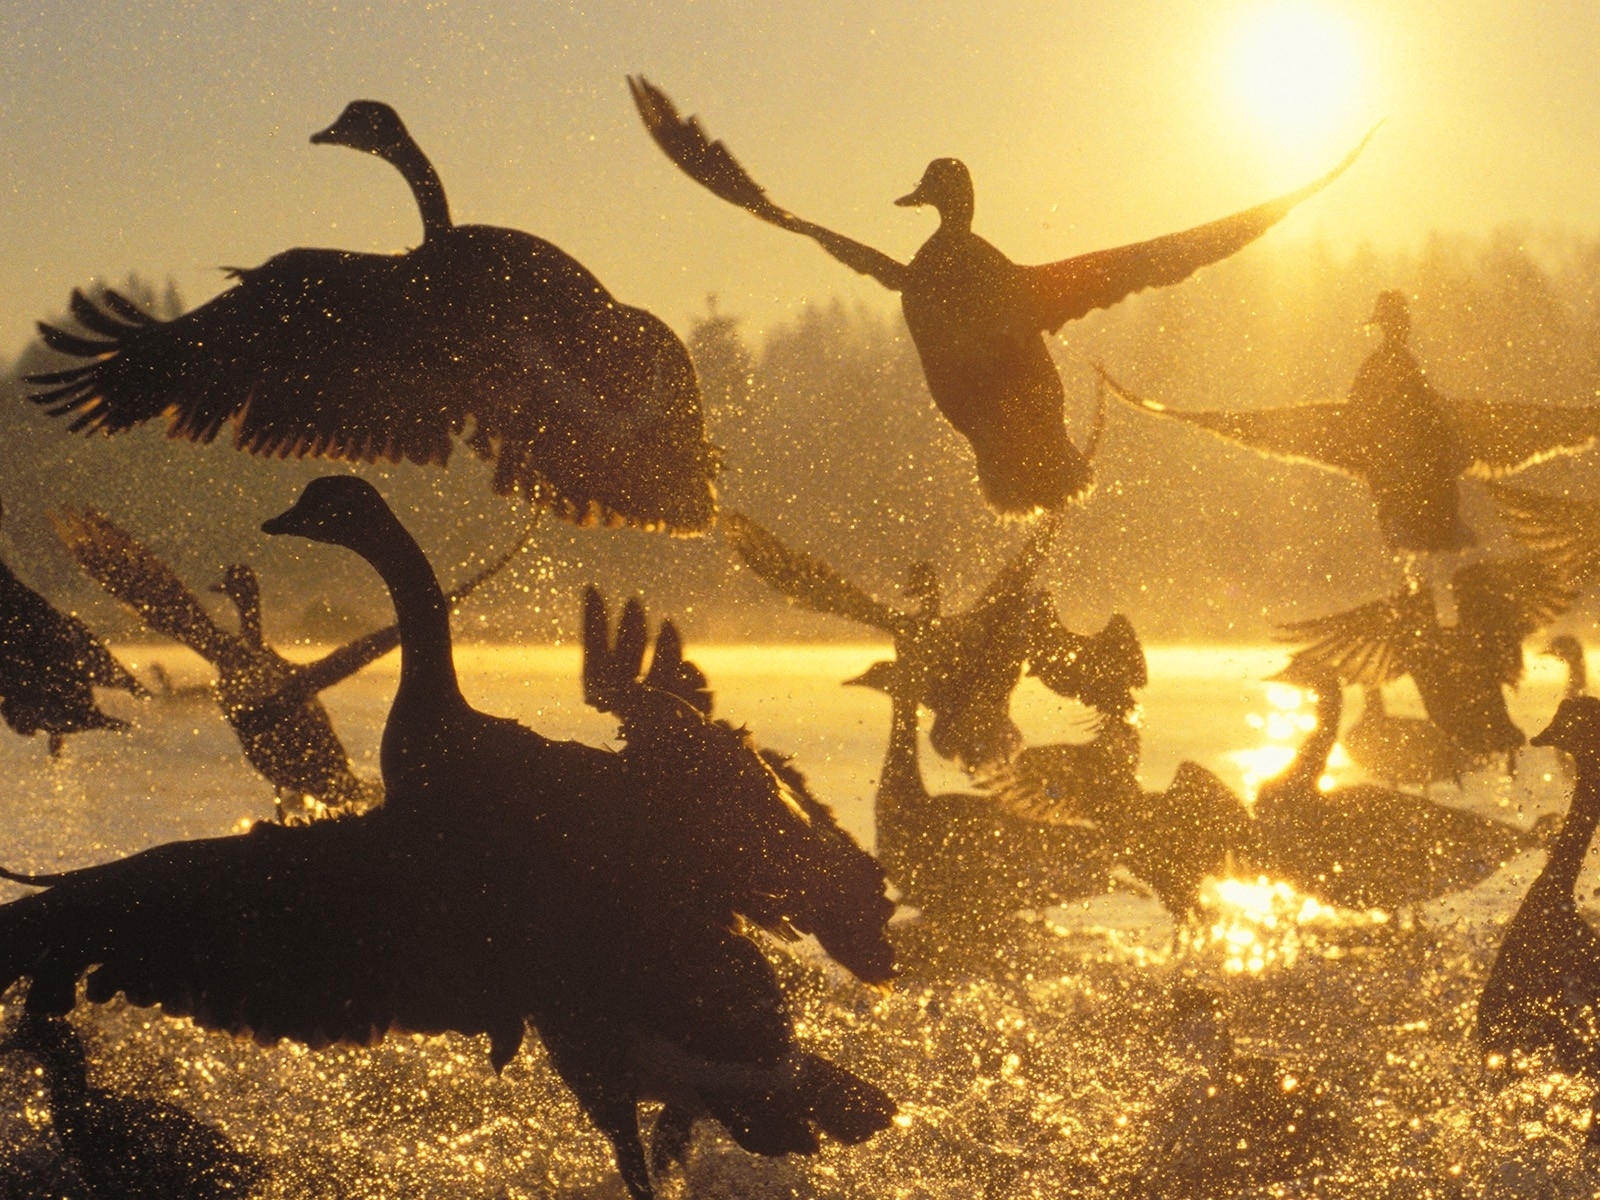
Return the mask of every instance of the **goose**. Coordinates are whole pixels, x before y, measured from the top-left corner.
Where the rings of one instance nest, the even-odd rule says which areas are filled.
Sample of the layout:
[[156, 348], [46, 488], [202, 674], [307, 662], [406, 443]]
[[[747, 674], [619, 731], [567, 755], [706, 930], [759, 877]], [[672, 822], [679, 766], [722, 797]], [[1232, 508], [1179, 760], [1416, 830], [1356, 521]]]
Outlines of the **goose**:
[[[214, 590], [230, 598], [239, 613], [239, 635], [220, 628], [172, 570], [145, 545], [97, 510], [64, 506], [50, 515], [58, 536], [82, 569], [157, 631], [188, 646], [218, 669], [213, 696], [239, 740], [246, 759], [274, 788], [278, 820], [299, 820], [315, 814], [356, 812], [382, 801], [381, 787], [356, 775], [319, 695], [393, 649], [399, 642], [399, 629], [393, 625], [356, 639], [309, 664], [294, 664], [264, 642], [259, 581], [248, 565], [231, 564]], [[526, 539], [469, 580], [451, 596], [452, 606], [461, 603], [515, 557], [528, 544]]]
[[1143, 289], [1180, 283], [1202, 267], [1228, 257], [1266, 232], [1298, 204], [1332, 182], [1352, 163], [1366, 142], [1317, 182], [1265, 204], [1181, 233], [1038, 266], [1018, 266], [973, 231], [974, 189], [969, 169], [954, 157], [932, 160], [914, 191], [894, 202], [901, 206], [932, 206], [940, 214], [940, 226], [907, 264], [795, 215], [773, 203], [721, 142], [711, 142], [696, 117], [682, 118], [668, 95], [642, 77], [629, 77], [631, 93], [647, 131], [670, 160], [704, 188], [773, 225], [809, 237], [844, 265], [897, 292], [933, 398], [942, 413], [972, 445], [984, 496], [1001, 513], [1021, 515], [1057, 508], [1090, 486], [1090, 464], [1069, 439], [1063, 425], [1064, 391], [1043, 335]]
[[1109, 889], [1115, 864], [1090, 820], [1040, 822], [1013, 815], [986, 793], [928, 793], [920, 766], [917, 685], [902, 663], [881, 661], [847, 684], [884, 691], [891, 703], [890, 735], [874, 799], [876, 853], [906, 902], [920, 908], [942, 957], [1003, 949], [996, 939], [1003, 922], [1022, 909], [1041, 909]]
[[[555, 1069], [611, 1144], [630, 1197], [647, 1200], [655, 1194], [636, 1114], [641, 1100], [661, 1099], [671, 1117], [663, 1142], [669, 1158], [698, 1118], [712, 1117], [745, 1149], [765, 1155], [815, 1152], [820, 1134], [859, 1143], [889, 1125], [896, 1108], [880, 1088], [798, 1046], [777, 977], [740, 917], [780, 933], [810, 932], [866, 981], [885, 984], [893, 973], [881, 876], [844, 852], [837, 837], [814, 838], [803, 814], [739, 732], [710, 725], [689, 703], [638, 678], [631, 631], [613, 642], [599, 596], [585, 598], [585, 691], [653, 749], [673, 752], [675, 788], [663, 795], [662, 773], [631, 754], [544, 739], [514, 722], [474, 712], [460, 695], [453, 667], [446, 600], [422, 552], [371, 485], [347, 476], [317, 480], [265, 530], [358, 547], [390, 585], [401, 627], [402, 677], [383, 739], [385, 805], [343, 820], [253, 827], [247, 834], [162, 845], [118, 861], [47, 876], [0, 875], [42, 889], [0, 907], [0, 989], [27, 977], [29, 1013], [69, 1013], [82, 976], [91, 1003], [118, 996], [261, 1041], [371, 1044], [390, 1030], [488, 1035], [490, 1064], [499, 1070], [516, 1054], [531, 1020]], [[849, 873], [873, 876], [874, 895], [839, 894]], [[768, 812], [745, 811], [764, 795]]]
[[[1593, 1080], [1600, 1076], [1600, 1059], [1593, 1037], [1593, 1016], [1600, 1003], [1600, 938], [1576, 909], [1575, 889], [1600, 816], [1600, 699], [1581, 697], [1564, 699], [1549, 726], [1531, 740], [1535, 746], [1553, 746], [1572, 756], [1576, 763], [1576, 780], [1568, 813], [1549, 848], [1547, 860], [1506, 930], [1478, 1002], [1476, 1036], [1483, 1053], [1502, 1063], [1519, 1054], [1551, 1051], [1558, 1070]], [[1588, 1145], [1600, 1145], [1600, 1114], [1596, 1113], [1589, 1124]]]
[[91, 1196], [129, 1200], [210, 1200], [251, 1195], [266, 1172], [261, 1160], [237, 1148], [222, 1132], [166, 1102], [122, 1095], [88, 1084], [86, 1052], [75, 1029], [59, 1016], [25, 1014], [0, 1046], [0, 1052], [22, 1053], [34, 1058], [41, 1068], [55, 1137]]
[[1393, 785], [1426, 788], [1435, 782], [1450, 781], [1461, 787], [1463, 775], [1474, 767], [1473, 757], [1430, 719], [1390, 716], [1380, 686], [1370, 685], [1363, 688], [1363, 708], [1357, 721], [1340, 738], [1353, 762], [1375, 777]]
[[918, 691], [918, 703], [933, 711], [930, 740], [936, 752], [978, 775], [1008, 760], [1021, 744], [1021, 735], [1009, 713], [1010, 698], [1026, 665], [1057, 693], [1128, 711], [1133, 705], [1130, 693], [1102, 694], [1118, 680], [1142, 680], [1143, 656], [1135, 640], [1130, 646], [1121, 627], [1111, 627], [1092, 637], [1082, 637], [1063, 628], [1046, 593], [1032, 582], [1049, 551], [1059, 522], [1059, 513], [1035, 523], [1021, 549], [992, 580], [981, 597], [968, 610], [945, 613], [934, 567], [923, 562], [912, 566], [907, 590], [922, 602], [916, 611], [897, 610], [877, 600], [822, 561], [790, 547], [746, 515], [728, 512], [723, 519], [724, 535], [739, 557], [762, 581], [806, 609], [852, 620], [891, 636], [904, 679]]
[[1440, 623], [1429, 586], [1405, 587], [1389, 597], [1340, 613], [1281, 626], [1280, 637], [1305, 644], [1293, 654], [1291, 672], [1334, 668], [1343, 684], [1377, 688], [1409, 673], [1417, 688], [1429, 719], [1477, 762], [1504, 754], [1509, 774], [1526, 737], [1510, 718], [1503, 688], [1517, 685], [1523, 674], [1522, 641], [1568, 609], [1577, 597], [1571, 582], [1558, 568], [1529, 555], [1513, 559], [1487, 559], [1457, 568], [1451, 581], [1458, 618], [1454, 626]]
[[1336, 671], [1299, 664], [1278, 677], [1316, 694], [1315, 725], [1284, 771], [1260, 785], [1254, 807], [1257, 849], [1261, 865], [1323, 901], [1351, 909], [1397, 909], [1476, 885], [1518, 854], [1540, 844], [1539, 836], [1482, 816], [1436, 804], [1426, 798], [1373, 784], [1360, 784], [1323, 790], [1319, 782], [1327, 769], [1327, 759], [1336, 742], [1342, 711], [1342, 691]]
[[1222, 411], [1178, 409], [1138, 396], [1100, 369], [1100, 375], [1114, 393], [1135, 408], [1197, 425], [1219, 437], [1276, 457], [1318, 465], [1363, 480], [1371, 491], [1384, 538], [1393, 549], [1406, 554], [1453, 553], [1474, 545], [1475, 537], [1461, 519], [1458, 481], [1464, 476], [1491, 478], [1516, 472], [1557, 455], [1580, 453], [1600, 438], [1600, 406], [1557, 406], [1456, 400], [1437, 393], [1407, 345], [1411, 317], [1404, 292], [1380, 292], [1369, 323], [1382, 329], [1383, 343], [1361, 364], [1346, 400], [1270, 408]]
[[112, 290], [95, 300], [74, 291], [70, 309], [84, 334], [40, 324], [45, 345], [82, 363], [33, 376], [34, 399], [77, 431], [118, 433], [164, 414], [170, 436], [209, 443], [231, 419], [236, 447], [262, 455], [445, 465], [470, 422], [470, 449], [494, 463], [493, 489], [517, 495], [581, 524], [601, 522], [688, 532], [704, 529], [714, 516], [715, 451], [705, 442], [698, 383], [683, 343], [656, 316], [618, 302], [588, 270], [551, 243], [514, 229], [453, 223], [440, 177], [390, 105], [358, 99], [311, 141], [374, 153], [399, 170], [415, 196], [424, 226], [421, 245], [400, 255], [299, 248], [280, 253], [257, 268], [231, 270], [234, 283], [216, 298], [171, 321], [158, 320]]
[[14, 732], [26, 738], [45, 731], [51, 757], [61, 756], [67, 735], [92, 730], [127, 730], [128, 722], [102, 712], [96, 705], [92, 686], [124, 690], [141, 699], [149, 694], [76, 616], [62, 613], [19, 579], [9, 565], [0, 560], [0, 715]]

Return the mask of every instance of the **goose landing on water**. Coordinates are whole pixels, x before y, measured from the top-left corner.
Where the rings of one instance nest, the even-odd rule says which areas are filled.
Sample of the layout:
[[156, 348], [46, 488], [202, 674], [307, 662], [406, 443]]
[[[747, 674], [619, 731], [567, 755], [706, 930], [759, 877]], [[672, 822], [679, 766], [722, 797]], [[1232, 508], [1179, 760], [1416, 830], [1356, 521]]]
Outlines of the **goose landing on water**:
[[1363, 689], [1363, 707], [1359, 718], [1340, 738], [1352, 760], [1372, 776], [1396, 786], [1425, 788], [1437, 782], [1452, 782], [1460, 788], [1463, 776], [1475, 766], [1474, 759], [1452, 738], [1429, 719], [1393, 716], [1388, 713], [1381, 687], [1369, 685]]
[[617, 302], [589, 271], [553, 244], [515, 229], [453, 223], [440, 178], [390, 106], [357, 100], [312, 141], [375, 153], [401, 172], [416, 199], [424, 224], [422, 245], [400, 255], [301, 248], [278, 254], [259, 267], [231, 272], [236, 282], [215, 299], [172, 321], [159, 321], [111, 290], [97, 303], [74, 291], [70, 309], [89, 336], [39, 325], [49, 348], [87, 362], [31, 377], [36, 402], [72, 419], [68, 429], [117, 433], [164, 414], [172, 436], [209, 443], [231, 419], [236, 447], [261, 455], [444, 464], [470, 425], [469, 447], [495, 464], [494, 491], [521, 495], [574, 521], [701, 531], [713, 520], [715, 455], [704, 439], [699, 387], [685, 347], [658, 317]]
[[1038, 266], [1016, 265], [971, 229], [976, 197], [967, 166], [952, 157], [933, 160], [915, 190], [894, 203], [935, 207], [941, 225], [907, 264], [793, 214], [772, 202], [721, 142], [711, 142], [696, 118], [683, 119], [668, 96], [641, 76], [628, 78], [633, 98], [648, 132], [671, 161], [710, 192], [775, 226], [807, 236], [844, 265], [901, 294], [905, 318], [936, 405], [972, 446], [984, 495], [998, 511], [1015, 514], [1055, 509], [1089, 487], [1090, 465], [1064, 432], [1064, 390], [1043, 335], [1146, 288], [1175, 284], [1253, 242], [1304, 200], [1331, 183], [1355, 160], [1366, 141], [1323, 178], [1283, 197], [1181, 233]]

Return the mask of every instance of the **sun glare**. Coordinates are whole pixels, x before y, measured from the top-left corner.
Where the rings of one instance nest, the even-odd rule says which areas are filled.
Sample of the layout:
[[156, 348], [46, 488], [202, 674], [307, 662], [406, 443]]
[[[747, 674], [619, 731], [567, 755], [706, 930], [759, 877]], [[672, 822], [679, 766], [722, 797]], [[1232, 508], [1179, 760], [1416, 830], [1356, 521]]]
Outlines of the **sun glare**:
[[1352, 26], [1335, 12], [1321, 5], [1288, 1], [1253, 8], [1237, 25], [1225, 66], [1239, 102], [1247, 114], [1281, 138], [1304, 138], [1337, 131], [1351, 117], [1361, 83], [1361, 63]]

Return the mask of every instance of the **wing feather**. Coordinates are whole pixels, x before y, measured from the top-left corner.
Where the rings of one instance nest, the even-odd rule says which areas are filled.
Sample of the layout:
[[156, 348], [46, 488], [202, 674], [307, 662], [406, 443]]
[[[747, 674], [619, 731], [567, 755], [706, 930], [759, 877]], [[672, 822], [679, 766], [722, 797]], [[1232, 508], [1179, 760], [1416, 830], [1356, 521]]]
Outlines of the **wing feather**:
[[668, 95], [640, 75], [628, 77], [631, 94], [647, 131], [667, 157], [693, 180], [725, 200], [778, 227], [810, 237], [845, 266], [873, 278], [895, 292], [904, 289], [907, 267], [877, 250], [801, 218], [775, 204], [732, 155], [723, 142], [710, 140], [696, 117], [682, 118]]
[[810, 611], [847, 618], [891, 634], [897, 633], [900, 620], [896, 613], [841, 576], [825, 563], [806, 554], [791, 549], [757, 523], [740, 513], [728, 512], [723, 519], [724, 534], [734, 549], [755, 574], [772, 587]]
[[1201, 268], [1230, 256], [1265, 233], [1295, 207], [1333, 182], [1355, 162], [1377, 131], [1376, 125], [1334, 169], [1306, 186], [1262, 204], [1188, 230], [1146, 241], [1085, 254], [1050, 264], [1025, 267], [1040, 327], [1051, 332], [1095, 309], [1109, 307], [1140, 290], [1179, 283]]
[[1600, 570], [1600, 505], [1566, 496], [1551, 495], [1499, 482], [1491, 482], [1486, 487], [1500, 507], [1502, 516], [1517, 539], [1576, 581], [1589, 580]]
[[1415, 593], [1402, 592], [1340, 613], [1279, 626], [1279, 640], [1307, 643], [1292, 654], [1286, 678], [1312, 668], [1332, 669], [1347, 686], [1378, 686], [1396, 680], [1413, 669], [1418, 641], [1434, 623], [1432, 591], [1425, 587]]
[[1579, 454], [1592, 447], [1600, 436], [1600, 406], [1567, 406], [1458, 401], [1449, 402], [1450, 414], [1472, 463], [1467, 473], [1485, 479], [1511, 474], [1554, 457]]
[[49, 514], [55, 532], [78, 565], [116, 598], [136, 612], [153, 629], [191, 648], [209, 661], [216, 662], [236, 639], [216, 625], [192, 591], [147, 547], [94, 508], [79, 510], [65, 506]]

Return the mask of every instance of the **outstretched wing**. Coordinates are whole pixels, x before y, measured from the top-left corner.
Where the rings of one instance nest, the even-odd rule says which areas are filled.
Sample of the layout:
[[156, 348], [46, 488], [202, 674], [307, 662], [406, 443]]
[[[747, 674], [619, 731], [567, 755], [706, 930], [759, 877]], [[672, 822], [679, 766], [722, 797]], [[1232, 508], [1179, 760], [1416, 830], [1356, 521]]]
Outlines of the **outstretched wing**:
[[456, 438], [470, 432], [473, 451], [495, 461], [494, 488], [553, 508], [569, 520], [702, 530], [712, 519], [715, 454], [704, 440], [698, 385], [682, 343], [652, 314], [617, 304], [591, 274], [553, 245], [514, 231], [461, 226], [442, 241], [400, 256], [295, 248], [236, 275], [236, 283], [208, 303], [171, 321], [156, 320], [113, 291], [96, 301], [74, 291], [70, 309], [89, 336], [40, 324], [40, 334], [50, 349], [88, 362], [29, 378], [42, 389], [31, 397], [54, 415], [71, 416], [69, 430], [117, 433], [164, 414], [171, 436], [207, 443], [232, 421], [235, 445], [254, 454], [445, 465]]
[[1137, 409], [1194, 424], [1219, 437], [1269, 455], [1337, 470], [1359, 477], [1363, 473], [1367, 459], [1366, 447], [1357, 439], [1347, 403], [1327, 402], [1251, 410], [1179, 410], [1134, 394], [1097, 366], [1100, 375], [1113, 393]]
[[1302, 675], [1311, 668], [1333, 669], [1344, 684], [1352, 686], [1380, 686], [1411, 671], [1418, 645], [1436, 626], [1432, 590], [1425, 587], [1414, 593], [1403, 592], [1341, 613], [1279, 626], [1279, 640], [1307, 643], [1293, 654], [1285, 675]]
[[[613, 634], [604, 598], [593, 588], [586, 589], [583, 616], [585, 700], [594, 707], [617, 715], [625, 745], [622, 757], [654, 843], [640, 848], [680, 879], [685, 892], [718, 903], [778, 936], [813, 933], [831, 956], [866, 982], [885, 983], [893, 977], [893, 954], [884, 931], [894, 906], [884, 895], [885, 877], [875, 860], [828, 820], [818, 820], [820, 804], [757, 749], [747, 732], [706, 716], [681, 696], [652, 687], [641, 667], [650, 634], [642, 605], [630, 599]], [[681, 648], [669, 644], [665, 654], [681, 663]]]
[[1024, 544], [996, 575], [974, 607], [976, 611], [1001, 603], [1010, 597], [1019, 597], [1030, 588], [1036, 575], [1047, 559], [1064, 516], [1063, 510], [1058, 509], [1047, 512], [1036, 520]]
[[1488, 491], [1500, 506], [1501, 514], [1516, 538], [1575, 581], [1588, 580], [1600, 569], [1600, 505], [1566, 496], [1557, 496], [1498, 482], [1487, 484]]
[[1449, 410], [1463, 446], [1473, 462], [1468, 473], [1481, 478], [1493, 478], [1509, 474], [1555, 457], [1580, 453], [1592, 447], [1600, 436], [1600, 406], [1562, 406], [1450, 400]]
[[815, 612], [842, 617], [894, 634], [900, 621], [896, 613], [841, 576], [822, 561], [788, 547], [768, 531], [743, 514], [729, 511], [723, 515], [724, 535], [742, 559], [759, 578], [803, 607]]
[[1081, 255], [1055, 263], [1024, 268], [1027, 274], [1040, 327], [1052, 332], [1095, 309], [1109, 307], [1141, 289], [1179, 283], [1200, 268], [1226, 258], [1258, 238], [1302, 202], [1332, 183], [1355, 161], [1376, 133], [1377, 126], [1333, 170], [1305, 187], [1249, 209], [1191, 229], [1142, 242]]
[[[88, 995], [101, 1002], [121, 992], [136, 1005], [161, 1005], [167, 1012], [269, 1044], [282, 1036], [317, 1045], [333, 1042], [373, 1043], [393, 1026], [420, 1032], [489, 1032], [474, 984], [471, 937], [462, 938], [444, 903], [427, 899], [436, 889], [431, 870], [390, 840], [372, 837], [366, 819], [348, 819], [287, 828], [263, 822], [248, 835], [166, 844], [105, 865], [68, 872], [53, 886], [0, 907], [0, 979], [30, 978], [29, 1009], [64, 1013], [73, 1006], [77, 980], [89, 971]], [[460, 983], [459, 995], [449, 996], [450, 982]]]
[[641, 76], [630, 76], [627, 82], [646, 129], [668, 158], [693, 180], [725, 200], [778, 227], [810, 237], [845, 266], [873, 278], [895, 292], [904, 289], [906, 266], [874, 249], [798, 217], [772, 202], [721, 141], [710, 141], [696, 117], [682, 118], [668, 95]]
[[1533, 555], [1511, 559], [1490, 559], [1467, 564], [1456, 571], [1451, 582], [1457, 605], [1459, 627], [1475, 636], [1489, 660], [1497, 665], [1497, 679], [1514, 687], [1523, 675], [1522, 643], [1528, 636], [1545, 627], [1573, 606], [1578, 596], [1577, 587], [1560, 567]]
[[92, 507], [80, 510], [64, 506], [48, 515], [59, 538], [80, 567], [116, 598], [135, 611], [150, 628], [189, 647], [209, 661], [216, 662], [237, 639], [216, 625], [197, 598], [166, 564], [134, 537]]

